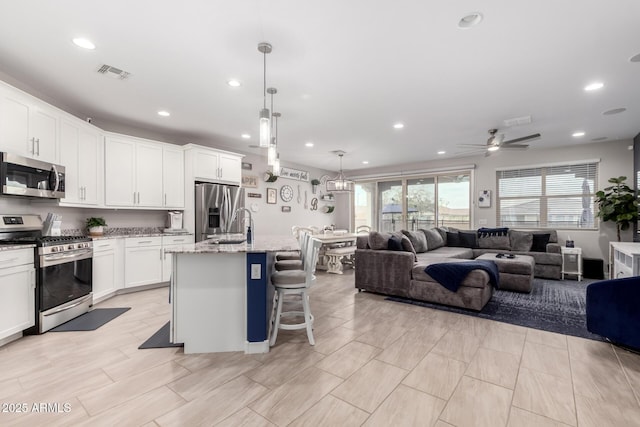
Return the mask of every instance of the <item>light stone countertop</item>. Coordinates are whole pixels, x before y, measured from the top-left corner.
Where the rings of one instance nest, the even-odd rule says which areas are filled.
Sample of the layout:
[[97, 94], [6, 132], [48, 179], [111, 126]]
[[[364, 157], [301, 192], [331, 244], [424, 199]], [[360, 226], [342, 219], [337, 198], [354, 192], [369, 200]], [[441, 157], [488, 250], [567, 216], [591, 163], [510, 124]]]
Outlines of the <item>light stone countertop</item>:
[[4, 245], [0, 245], [0, 251], [16, 250], [20, 249], [33, 248], [37, 245], [34, 244], [8, 244]]
[[292, 236], [273, 235], [271, 236], [263, 236], [255, 237], [252, 244], [243, 243], [235, 244], [216, 244], [214, 239], [209, 239], [193, 244], [188, 244], [166, 249], [165, 253], [191, 253], [195, 254], [210, 253], [226, 253], [259, 252], [292, 251], [299, 250], [299, 242]]
[[119, 227], [115, 228], [107, 227], [105, 230], [105, 234], [101, 236], [86, 235], [86, 230], [76, 229], [67, 229], [62, 232], [63, 235], [78, 236], [84, 236], [89, 237], [94, 240], [99, 240], [121, 238], [144, 237], [176, 236], [185, 235], [192, 235], [194, 234], [187, 231], [180, 233], [167, 233], [163, 232], [164, 228], [156, 227]]

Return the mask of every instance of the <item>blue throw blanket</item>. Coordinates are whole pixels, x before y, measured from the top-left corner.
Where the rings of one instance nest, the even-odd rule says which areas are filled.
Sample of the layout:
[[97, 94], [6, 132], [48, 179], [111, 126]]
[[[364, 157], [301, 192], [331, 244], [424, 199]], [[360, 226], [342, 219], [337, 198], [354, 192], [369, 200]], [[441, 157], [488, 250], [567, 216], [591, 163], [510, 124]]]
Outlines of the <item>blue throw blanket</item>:
[[450, 291], [456, 292], [462, 282], [471, 271], [477, 269], [486, 271], [489, 275], [489, 281], [495, 288], [499, 288], [499, 278], [498, 267], [494, 261], [484, 260], [474, 260], [469, 262], [449, 263], [438, 263], [427, 266], [424, 271], [435, 280]]

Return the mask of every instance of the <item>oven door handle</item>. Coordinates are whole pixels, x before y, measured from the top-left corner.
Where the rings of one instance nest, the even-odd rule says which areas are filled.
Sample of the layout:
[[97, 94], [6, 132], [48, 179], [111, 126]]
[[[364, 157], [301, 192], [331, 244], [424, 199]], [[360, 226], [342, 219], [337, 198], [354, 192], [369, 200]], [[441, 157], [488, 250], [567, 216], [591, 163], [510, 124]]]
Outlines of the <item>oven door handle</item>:
[[91, 258], [93, 254], [93, 250], [91, 249], [89, 250], [84, 250], [80, 252], [75, 252], [71, 254], [59, 255], [53, 256], [49, 255], [41, 256], [41, 266], [44, 267], [55, 265], [67, 262], [69, 262]]
[[45, 313], [43, 313], [43, 316], [50, 316], [56, 314], [60, 312], [65, 311], [84, 303], [90, 298], [92, 298], [92, 294], [90, 294], [79, 301], [71, 305], [65, 305], [53, 311], [48, 311]]

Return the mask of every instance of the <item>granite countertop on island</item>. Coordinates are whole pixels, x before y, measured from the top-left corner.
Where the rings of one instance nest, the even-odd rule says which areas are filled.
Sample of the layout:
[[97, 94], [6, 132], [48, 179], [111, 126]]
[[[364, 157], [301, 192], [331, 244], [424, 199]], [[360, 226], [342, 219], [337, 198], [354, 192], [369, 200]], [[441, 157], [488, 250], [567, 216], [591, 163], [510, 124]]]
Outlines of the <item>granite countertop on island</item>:
[[195, 254], [210, 253], [231, 253], [254, 252], [299, 251], [299, 244], [296, 238], [292, 236], [273, 235], [271, 236], [265, 236], [255, 237], [253, 243], [249, 244], [245, 242], [236, 244], [232, 244], [216, 243], [216, 239], [209, 239], [193, 244], [188, 244], [166, 249], [165, 253], [191, 253]]

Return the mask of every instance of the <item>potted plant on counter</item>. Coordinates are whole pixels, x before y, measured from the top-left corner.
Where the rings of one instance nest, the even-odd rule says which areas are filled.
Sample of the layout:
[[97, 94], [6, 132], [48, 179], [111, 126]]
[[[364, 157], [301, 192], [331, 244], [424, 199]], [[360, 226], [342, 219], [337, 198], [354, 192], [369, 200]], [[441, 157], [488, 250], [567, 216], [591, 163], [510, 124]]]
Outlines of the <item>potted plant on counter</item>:
[[103, 217], [91, 217], [86, 219], [86, 226], [91, 236], [102, 236], [104, 232], [104, 227], [108, 225], [106, 223]]

